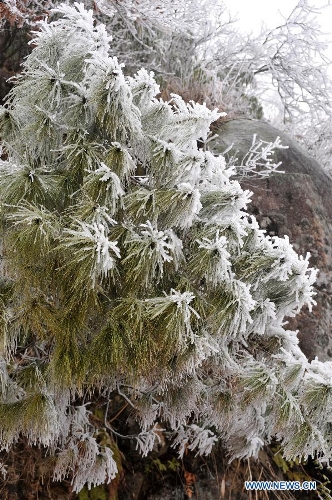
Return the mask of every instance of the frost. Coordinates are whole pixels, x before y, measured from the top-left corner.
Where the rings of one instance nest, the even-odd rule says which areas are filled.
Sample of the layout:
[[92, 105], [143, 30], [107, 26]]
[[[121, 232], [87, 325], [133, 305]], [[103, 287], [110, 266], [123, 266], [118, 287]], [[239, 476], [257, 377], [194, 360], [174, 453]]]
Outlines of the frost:
[[148, 455], [148, 454], [153, 448], [155, 444], [156, 440], [160, 443], [160, 438], [158, 433], [159, 433], [161, 429], [159, 427], [157, 423], [153, 428], [148, 431], [144, 431], [139, 434], [136, 439], [136, 449], [138, 449], [142, 455], [143, 457]]
[[95, 234], [93, 235], [96, 245], [95, 250], [97, 254], [97, 264], [101, 269], [101, 274], [107, 276], [109, 270], [115, 268], [115, 260], [111, 253], [116, 255], [117, 259], [121, 257], [120, 252], [117, 241], [109, 241], [105, 233], [105, 227], [101, 224], [92, 226]]
[[[201, 241], [197, 240], [199, 248], [203, 249], [208, 251], [209, 255], [213, 256], [214, 261], [217, 261], [210, 270], [209, 267], [205, 275], [207, 280], [211, 282], [217, 287], [217, 284], [229, 279], [231, 279], [232, 275], [230, 258], [231, 256], [227, 249], [228, 241], [225, 236], [219, 236], [219, 230], [217, 230], [216, 235], [214, 240], [204, 237]], [[201, 264], [207, 264], [201, 261]]]
[[185, 103], [181, 97], [175, 94], [172, 94], [172, 104], [174, 108], [174, 113], [169, 126], [165, 127], [163, 131], [165, 137], [175, 143], [180, 149], [192, 147], [195, 141], [199, 139], [206, 140], [210, 130], [210, 123], [225, 115], [227, 113], [219, 113], [216, 108], [212, 111], [208, 109], [205, 103], [201, 105], [192, 101], [189, 103]]
[[116, 477], [118, 470], [116, 463], [113, 457], [113, 452], [107, 447], [102, 447], [98, 445], [95, 438], [90, 433], [86, 432], [76, 424], [72, 435], [66, 445], [65, 449], [58, 454], [53, 477], [53, 481], [61, 481], [69, 476], [72, 476], [71, 482], [73, 491], [78, 492], [86, 485], [90, 489], [95, 486], [109, 482]]
[[153, 72], [148, 72], [142, 68], [137, 73], [134, 77], [127, 78], [133, 93], [134, 98], [139, 99], [140, 108], [145, 108], [146, 112], [150, 106], [151, 107], [153, 102], [153, 98], [160, 93], [160, 89], [159, 85], [155, 81]]
[[177, 304], [177, 309], [181, 314], [184, 323], [186, 334], [190, 339], [191, 342], [194, 343], [194, 338], [192, 329], [191, 324], [191, 316], [193, 315], [199, 319], [200, 317], [196, 310], [189, 305], [194, 298], [194, 296], [191, 292], [187, 292], [181, 293], [177, 291], [172, 289], [171, 291], [171, 295], [167, 296], [169, 301]]
[[194, 189], [189, 183], [181, 183], [177, 186], [182, 198], [182, 199], [186, 199], [190, 198], [191, 203], [190, 204], [190, 212], [181, 218], [179, 225], [182, 229], [187, 228], [191, 226], [194, 220], [199, 213], [202, 207], [200, 200], [200, 192], [198, 189]]
[[2, 476], [4, 480], [5, 480], [8, 473], [7, 469], [6, 471], [7, 466], [8, 465], [6, 465], [1, 462], [0, 463], [0, 473]]
[[[236, 166], [236, 173], [244, 177], [253, 175], [261, 177], [267, 177], [281, 166], [281, 162], [275, 163], [274, 160], [274, 155], [277, 149], [287, 149], [288, 145], [283, 147], [278, 136], [274, 142], [267, 142], [257, 138], [257, 134], [254, 134], [251, 147], [242, 160], [240, 166]], [[229, 161], [236, 163], [235, 158], [233, 158]], [[278, 170], [279, 173], [284, 173], [280, 170]]]
[[275, 303], [271, 302], [269, 298], [265, 299], [256, 302], [254, 318], [252, 325], [252, 331], [259, 335], [264, 335], [266, 332], [266, 327], [271, 321], [276, 320]]
[[77, 221], [82, 231], [68, 229], [64, 231], [72, 237], [68, 241], [63, 244], [69, 247], [80, 244], [82, 251], [81, 261], [85, 258], [85, 251], [93, 250], [95, 254], [95, 260], [94, 273], [98, 276], [100, 275], [106, 277], [109, 271], [114, 269], [116, 266], [116, 258], [121, 259], [120, 249], [117, 241], [110, 241], [107, 236], [107, 230], [102, 223], [87, 224]]
[[149, 311], [150, 319], [153, 320], [159, 316], [161, 316], [167, 312], [171, 308], [175, 314], [174, 315], [174, 319], [179, 318], [179, 322], [177, 326], [178, 331], [179, 345], [182, 349], [184, 341], [189, 340], [190, 344], [195, 342], [195, 337], [191, 323], [192, 316], [196, 317], [198, 320], [200, 317], [198, 313], [190, 304], [195, 297], [192, 292], [186, 292], [182, 293], [171, 288], [171, 292], [168, 296], [165, 292], [165, 297], [157, 297], [150, 299], [146, 299], [146, 303]]
[[[172, 244], [168, 243], [169, 239], [167, 235], [163, 231], [159, 231], [153, 227], [150, 221], [145, 224], [141, 224], [140, 227], [142, 228], [141, 233], [143, 237], [149, 239], [151, 242], [151, 248], [150, 253], [151, 255], [154, 249], [158, 254], [160, 258], [160, 266], [162, 270], [163, 261], [169, 262], [173, 260], [173, 257], [169, 254], [173, 247]], [[152, 249], [152, 245], [153, 243], [153, 250]]]
[[217, 438], [212, 431], [208, 429], [202, 428], [195, 424], [191, 424], [191, 425], [185, 428], [180, 428], [177, 432], [177, 434], [173, 442], [172, 447], [176, 447], [179, 446], [178, 456], [182, 459], [187, 449], [192, 450], [196, 450], [196, 455], [207, 455], [211, 453], [213, 445], [217, 442]]

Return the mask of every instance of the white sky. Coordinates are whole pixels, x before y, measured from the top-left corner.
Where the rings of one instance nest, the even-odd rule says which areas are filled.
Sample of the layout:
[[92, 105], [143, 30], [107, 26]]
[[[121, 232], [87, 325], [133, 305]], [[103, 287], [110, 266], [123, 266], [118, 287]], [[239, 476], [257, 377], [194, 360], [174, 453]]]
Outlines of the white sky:
[[[258, 33], [262, 24], [269, 28], [274, 28], [283, 20], [283, 16], [287, 18], [297, 4], [299, 0], [223, 0], [223, 3], [227, 6], [231, 13], [237, 17], [241, 31]], [[332, 43], [332, 4], [324, 10], [323, 14], [317, 14], [317, 20], [322, 26], [322, 31], [329, 33]], [[309, 4], [317, 8], [327, 4], [330, 0], [309, 0]]]

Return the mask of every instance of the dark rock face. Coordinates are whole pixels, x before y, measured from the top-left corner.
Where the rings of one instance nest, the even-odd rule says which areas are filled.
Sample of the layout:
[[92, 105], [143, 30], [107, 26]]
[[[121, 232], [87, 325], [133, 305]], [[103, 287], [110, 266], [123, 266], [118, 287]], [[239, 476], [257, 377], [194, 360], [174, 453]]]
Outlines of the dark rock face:
[[29, 39], [27, 27], [21, 28], [14, 25], [10, 25], [9, 21], [5, 21], [0, 31], [0, 104], [3, 104], [6, 96], [14, 84], [8, 81], [8, 79], [21, 71], [21, 64], [24, 58], [31, 52], [31, 48], [28, 44]]
[[314, 159], [310, 157], [293, 141], [287, 135], [266, 123], [254, 120], [239, 119], [224, 123], [219, 131], [219, 136], [210, 143], [214, 152], [221, 153], [232, 144], [234, 145], [228, 154], [237, 157], [240, 162], [251, 146], [253, 134], [264, 141], [274, 142], [278, 135], [283, 145], [289, 148], [277, 150], [275, 156], [277, 162], [282, 161], [280, 169], [286, 173], [273, 174], [268, 179], [251, 179], [241, 182], [243, 187], [253, 192], [252, 201], [248, 208], [256, 217], [261, 226], [269, 235], [288, 236], [295, 250], [302, 255], [311, 254], [310, 264], [320, 270], [315, 288], [317, 293], [315, 298], [317, 304], [311, 313], [305, 309], [295, 318], [290, 319], [287, 328], [299, 330], [300, 346], [310, 360], [316, 356], [322, 361], [332, 359], [331, 308], [332, 276], [332, 247], [330, 239], [332, 224], [332, 180]]

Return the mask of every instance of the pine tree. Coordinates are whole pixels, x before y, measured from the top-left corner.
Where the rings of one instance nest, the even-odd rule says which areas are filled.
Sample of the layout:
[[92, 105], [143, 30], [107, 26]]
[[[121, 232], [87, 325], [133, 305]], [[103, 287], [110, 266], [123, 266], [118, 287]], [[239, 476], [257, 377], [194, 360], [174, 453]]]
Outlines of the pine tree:
[[[286, 458], [317, 456], [324, 460], [331, 458], [330, 419], [332, 400], [331, 363], [308, 362], [298, 346], [297, 334], [284, 328], [284, 316], [294, 316], [304, 304], [314, 304], [312, 286], [316, 275], [307, 258], [298, 257], [287, 238], [267, 237], [245, 210], [251, 195], [233, 178], [237, 169], [206, 149], [205, 143], [211, 123], [221, 116], [217, 111], [173, 95], [169, 103], [157, 98], [159, 89], [152, 75], [142, 69], [133, 77], [125, 77], [121, 63], [109, 54], [110, 39], [103, 25], [95, 25], [92, 13], [79, 4], [61, 6], [55, 10], [55, 21], [42, 23], [20, 77], [0, 112], [3, 149], [0, 167], [0, 192], [2, 219], [1, 338], [1, 360], [0, 445], [8, 450], [22, 434], [32, 443], [42, 445], [55, 455], [54, 480], [70, 477], [75, 491], [114, 479], [118, 471], [113, 448], [96, 438], [103, 427], [112, 437], [121, 436], [108, 420], [112, 393], [117, 393], [131, 408], [140, 428], [139, 434], [121, 437], [134, 439], [143, 455], [149, 454], [162, 430], [182, 457], [186, 450], [208, 455], [216, 441], [221, 438], [231, 458], [254, 456], [273, 436], [281, 441]], [[89, 406], [97, 392], [104, 397], [104, 422], [93, 420]], [[265, 148], [262, 153], [269, 164], [271, 151]]]

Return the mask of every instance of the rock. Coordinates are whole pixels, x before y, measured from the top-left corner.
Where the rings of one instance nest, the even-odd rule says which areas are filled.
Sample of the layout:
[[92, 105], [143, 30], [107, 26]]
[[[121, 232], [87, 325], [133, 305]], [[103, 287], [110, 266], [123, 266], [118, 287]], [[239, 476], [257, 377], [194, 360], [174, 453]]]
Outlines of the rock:
[[177, 487], [179, 488], [173, 488], [165, 484], [157, 494], [148, 495], [150, 496], [145, 500], [187, 500], [184, 495], [184, 493], [183, 488]]
[[144, 487], [144, 483], [146, 479], [144, 474], [142, 472], [138, 472], [131, 474], [128, 472], [122, 485], [124, 498], [127, 500], [142, 500], [142, 494]]
[[317, 356], [321, 361], [332, 360], [331, 312], [332, 270], [332, 248], [330, 242], [330, 237], [332, 226], [332, 181], [316, 160], [305, 153], [289, 136], [264, 122], [247, 119], [237, 119], [223, 123], [216, 138], [210, 142], [211, 149], [216, 153], [222, 153], [233, 143], [232, 149], [226, 154], [236, 156], [240, 162], [251, 146], [253, 134], [264, 141], [274, 142], [278, 135], [283, 145], [289, 149], [276, 150], [275, 159], [282, 162], [280, 169], [286, 173], [276, 173], [265, 179], [248, 179], [241, 182], [243, 188], [253, 191], [252, 202], [248, 208], [249, 212], [255, 215], [260, 225], [269, 235], [288, 236], [296, 251], [302, 255], [311, 254], [310, 264], [320, 270], [315, 287], [317, 294], [315, 298], [317, 304], [311, 313], [305, 309], [295, 318], [290, 318], [288, 328], [299, 330], [300, 346], [310, 360]]
[[17, 74], [21, 71], [21, 64], [23, 60], [31, 51], [31, 46], [27, 45], [30, 39], [27, 27], [21, 28], [15, 25], [11, 25], [9, 21], [5, 21], [1, 17], [0, 21], [4, 22], [0, 31], [0, 104], [3, 104], [6, 96], [12, 87], [14, 83], [7, 80]]

